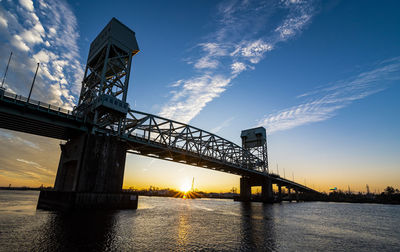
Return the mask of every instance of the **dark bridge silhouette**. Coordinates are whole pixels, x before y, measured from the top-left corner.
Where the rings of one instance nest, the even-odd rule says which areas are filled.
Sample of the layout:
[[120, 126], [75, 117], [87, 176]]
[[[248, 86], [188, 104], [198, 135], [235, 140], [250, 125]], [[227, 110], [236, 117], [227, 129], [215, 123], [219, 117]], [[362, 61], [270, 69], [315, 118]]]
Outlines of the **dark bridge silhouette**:
[[317, 193], [313, 189], [269, 173], [268, 166], [266, 133], [264, 128], [256, 128], [242, 131], [242, 146], [198, 128], [154, 115], [132, 110], [126, 102], [132, 56], [139, 51], [134, 32], [113, 18], [91, 45], [78, 106], [72, 111], [67, 110], [7, 92], [0, 88], [0, 127], [8, 129], [53, 138], [67, 140], [66, 144], [61, 145], [62, 152], [55, 184], [55, 192], [41, 192], [38, 207], [49, 208], [90, 208], [94, 207], [107, 208], [137, 208], [137, 195], [121, 193], [125, 160], [127, 152], [234, 174], [242, 176], [240, 184], [240, 200], [246, 201], [251, 200], [251, 186], [262, 186], [262, 201], [273, 202], [272, 183], [277, 184], [279, 189], [278, 200], [281, 194], [281, 185], [298, 192]]

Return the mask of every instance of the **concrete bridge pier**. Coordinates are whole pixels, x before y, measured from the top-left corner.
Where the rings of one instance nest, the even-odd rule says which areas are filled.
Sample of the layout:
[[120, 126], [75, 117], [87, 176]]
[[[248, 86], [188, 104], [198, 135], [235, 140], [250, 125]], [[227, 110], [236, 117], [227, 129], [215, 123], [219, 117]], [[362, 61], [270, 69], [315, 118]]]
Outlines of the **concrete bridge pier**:
[[66, 143], [61, 145], [61, 155], [55, 183], [55, 191], [99, 192], [104, 192], [111, 193], [120, 192], [122, 188], [127, 146], [125, 142], [120, 141], [118, 137], [95, 134], [84, 134], [75, 138], [71, 139]]
[[94, 134], [86, 133], [71, 139], [66, 143], [61, 145], [61, 155], [54, 188], [54, 191], [42, 191], [39, 197], [38, 208], [55, 209], [74, 209], [78, 208], [113, 209], [129, 208], [133, 209], [137, 209], [137, 194], [132, 194], [122, 193], [122, 189], [126, 156], [127, 146], [126, 142], [122, 141], [117, 136], [108, 136], [104, 134]]
[[266, 178], [263, 180], [262, 187], [262, 202], [269, 203], [273, 203], [274, 199], [273, 198], [272, 181], [270, 179]]
[[281, 202], [282, 200], [282, 188], [280, 187], [283, 187], [279, 184], [277, 184], [278, 188], [278, 197], [277, 198], [278, 202]]
[[288, 186], [287, 185], [288, 195], [288, 199], [290, 203], [292, 200], [291, 188]]
[[251, 192], [251, 187], [254, 186], [261, 186], [262, 188], [261, 197], [261, 201], [264, 202], [269, 203], [273, 203], [273, 199], [272, 182], [271, 180], [265, 177], [245, 177], [243, 176], [240, 180], [240, 195], [239, 200], [242, 201], [252, 201]]
[[299, 202], [300, 201], [299, 197], [299, 193], [297, 189], [295, 189], [295, 192], [296, 202]]
[[246, 177], [241, 177], [240, 180], [240, 201], [251, 201], [251, 187], [250, 178]]

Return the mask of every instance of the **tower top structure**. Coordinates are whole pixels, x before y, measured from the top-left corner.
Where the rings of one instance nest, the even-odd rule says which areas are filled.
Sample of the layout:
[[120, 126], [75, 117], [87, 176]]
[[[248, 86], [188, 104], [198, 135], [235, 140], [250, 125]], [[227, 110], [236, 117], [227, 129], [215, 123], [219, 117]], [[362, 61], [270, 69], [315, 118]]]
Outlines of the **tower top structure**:
[[138, 53], [139, 49], [134, 32], [115, 18], [112, 18], [110, 21], [93, 41], [90, 46], [84, 77], [78, 105], [75, 112], [88, 118], [96, 125], [114, 130], [116, 125], [119, 124], [118, 131], [120, 127], [121, 119], [125, 118], [130, 106], [126, 101], [131, 67], [132, 57]]

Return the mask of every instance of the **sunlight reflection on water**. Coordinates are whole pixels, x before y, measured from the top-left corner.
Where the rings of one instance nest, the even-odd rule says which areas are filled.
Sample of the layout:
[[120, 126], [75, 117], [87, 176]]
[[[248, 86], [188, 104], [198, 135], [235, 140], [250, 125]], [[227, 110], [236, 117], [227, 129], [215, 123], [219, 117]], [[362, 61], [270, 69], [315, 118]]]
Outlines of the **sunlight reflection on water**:
[[69, 251], [73, 250], [96, 251], [125, 251], [129, 250], [150, 251], [182, 251], [205, 250], [230, 251], [348, 251], [370, 250], [389, 251], [400, 251], [400, 206], [365, 204], [315, 203], [285, 203], [272, 205], [257, 203], [246, 204], [229, 200], [198, 199], [193, 200], [153, 197], [140, 197], [139, 210], [132, 210], [109, 212], [63, 214], [35, 209], [38, 192], [25, 191], [21, 192], [0, 191], [0, 251]]

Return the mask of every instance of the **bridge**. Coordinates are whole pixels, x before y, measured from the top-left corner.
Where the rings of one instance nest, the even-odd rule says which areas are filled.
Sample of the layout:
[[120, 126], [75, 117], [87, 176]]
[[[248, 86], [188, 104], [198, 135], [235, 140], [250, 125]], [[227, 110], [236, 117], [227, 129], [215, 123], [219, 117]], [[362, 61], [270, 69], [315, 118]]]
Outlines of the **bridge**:
[[266, 133], [262, 127], [241, 131], [242, 147], [234, 143], [207, 131], [169, 119], [131, 109], [126, 101], [132, 58], [139, 50], [134, 32], [117, 20], [113, 18], [91, 44], [78, 105], [71, 111], [42, 102], [34, 100], [0, 89], [0, 127], [3, 128], [68, 141], [61, 145], [61, 155], [55, 183], [55, 191], [43, 191], [40, 195], [38, 207], [48, 208], [63, 207], [137, 208], [137, 196], [122, 193], [122, 186], [126, 153], [132, 153], [224, 172], [241, 176], [240, 185], [240, 201], [251, 201], [251, 186], [262, 186], [262, 201], [273, 202], [272, 184], [278, 185], [278, 196], [277, 200], [281, 200], [281, 186], [299, 193], [318, 193], [312, 189], [268, 172], [268, 163]]

